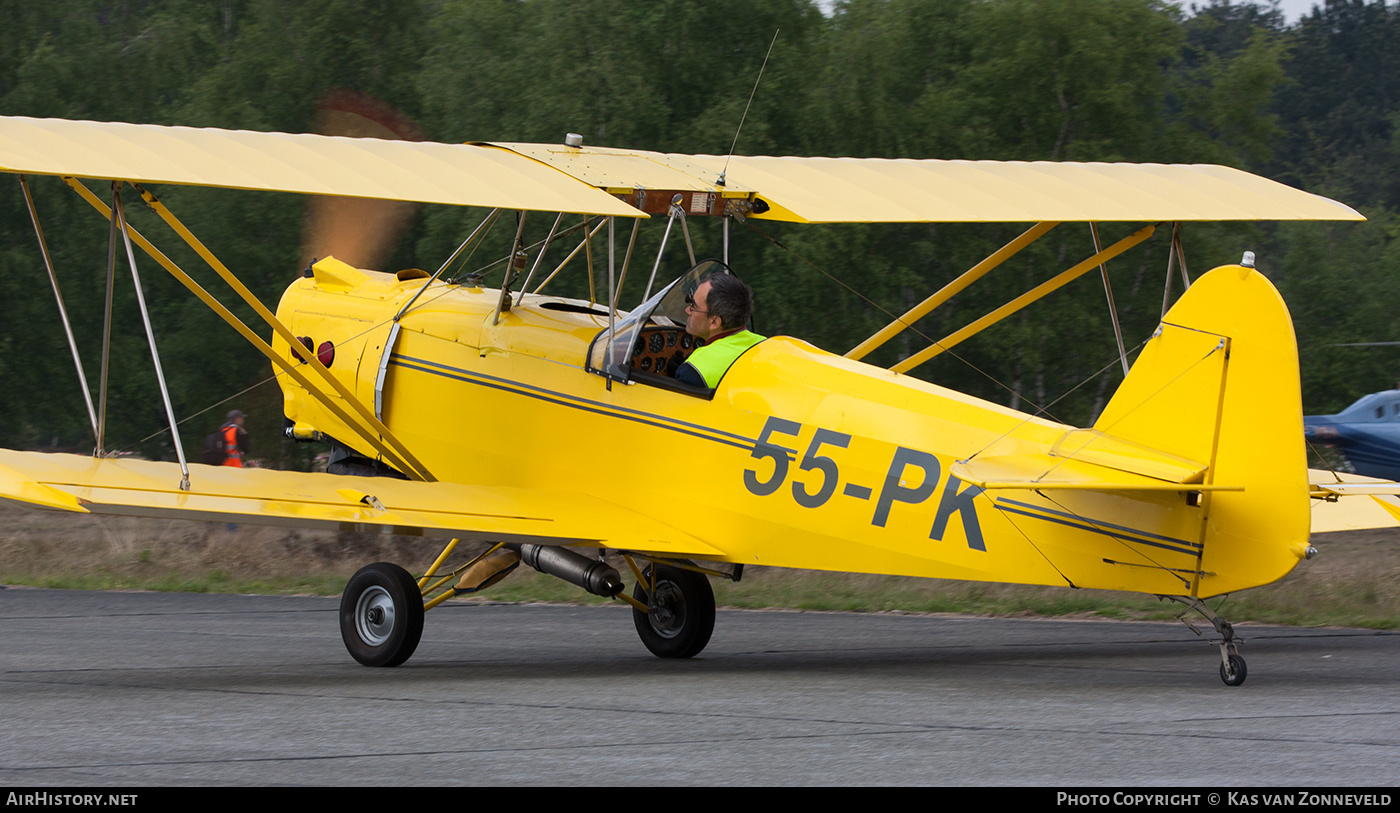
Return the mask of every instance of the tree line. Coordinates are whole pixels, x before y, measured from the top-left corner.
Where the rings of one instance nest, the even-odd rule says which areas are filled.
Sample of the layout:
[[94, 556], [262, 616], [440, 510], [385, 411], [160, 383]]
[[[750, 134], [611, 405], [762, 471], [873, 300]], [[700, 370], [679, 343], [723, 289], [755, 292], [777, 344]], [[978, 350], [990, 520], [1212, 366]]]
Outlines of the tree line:
[[[1187, 224], [1183, 240], [1193, 276], [1253, 249], [1292, 309], [1301, 350], [1305, 409], [1328, 412], [1400, 378], [1397, 349], [1336, 346], [1399, 339], [1400, 258], [1395, 247], [1400, 192], [1400, 7], [1377, 0], [1331, 0], [1290, 26], [1273, 4], [1214, 2], [1185, 9], [1161, 0], [851, 0], [824, 11], [808, 0], [621, 0], [602, 6], [577, 0], [64, 0], [0, 6], [0, 114], [298, 132], [310, 130], [317, 99], [336, 87], [367, 93], [397, 106], [436, 141], [557, 141], [576, 131], [591, 145], [721, 154], [751, 154], [1228, 164], [1341, 200], [1368, 215], [1366, 224]], [[795, 335], [841, 353], [1017, 234], [1023, 223], [802, 227], [752, 221], [733, 230], [732, 265], [757, 290], [759, 331]], [[929, 380], [1019, 408], [1046, 406], [1061, 421], [1087, 422], [1122, 378], [1103, 290], [1092, 274], [914, 372]], [[23, 199], [15, 183], [0, 199], [0, 442], [7, 447], [91, 448], [91, 430]], [[304, 466], [276, 442], [281, 403], [267, 363], [153, 264], [143, 276], [175, 405], [188, 450], [234, 405], [251, 413], [256, 455]], [[297, 272], [302, 201], [293, 195], [168, 187], [160, 196], [270, 306]], [[106, 227], [55, 178], [30, 180], [91, 380], [95, 383], [106, 275]], [[1066, 224], [868, 359], [886, 366], [953, 330], [1092, 253], [1088, 227]], [[129, 279], [118, 284], [108, 436], [114, 446], [169, 456], [163, 414]], [[1164, 232], [1109, 265], [1128, 347], [1147, 337], [1160, 316], [1168, 250]], [[427, 206], [386, 268], [436, 268], [484, 213]], [[134, 210], [134, 223], [193, 273], [202, 265], [152, 217]], [[699, 254], [719, 253], [716, 224], [692, 222]], [[643, 228], [639, 251], [656, 251], [661, 230]], [[1110, 243], [1137, 226], [1105, 223], [1102, 238]], [[586, 283], [575, 278], [555, 292], [587, 296]], [[624, 304], [641, 296], [640, 273], [623, 292]], [[669, 272], [683, 270], [683, 253], [670, 253]], [[503, 257], [508, 236], [496, 234], [492, 247]], [[502, 272], [482, 261], [489, 286]]]

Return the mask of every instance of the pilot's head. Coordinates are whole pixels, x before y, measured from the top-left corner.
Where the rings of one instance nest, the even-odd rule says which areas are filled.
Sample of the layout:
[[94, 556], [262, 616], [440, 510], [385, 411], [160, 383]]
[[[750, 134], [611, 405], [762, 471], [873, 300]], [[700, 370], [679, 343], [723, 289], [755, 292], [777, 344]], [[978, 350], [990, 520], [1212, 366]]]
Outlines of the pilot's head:
[[750, 319], [753, 308], [753, 296], [751, 288], [733, 275], [721, 273], [710, 276], [701, 282], [687, 308], [687, 333], [708, 340], [717, 335], [745, 327]]

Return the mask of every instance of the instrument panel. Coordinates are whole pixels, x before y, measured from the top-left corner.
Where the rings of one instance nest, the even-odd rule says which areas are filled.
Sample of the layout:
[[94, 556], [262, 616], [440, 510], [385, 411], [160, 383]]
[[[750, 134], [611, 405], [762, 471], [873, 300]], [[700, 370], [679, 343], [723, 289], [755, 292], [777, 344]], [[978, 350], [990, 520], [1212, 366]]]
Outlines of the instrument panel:
[[633, 368], [643, 372], [672, 377], [693, 350], [704, 344], [704, 340], [691, 336], [681, 327], [648, 326], [640, 331], [631, 361]]

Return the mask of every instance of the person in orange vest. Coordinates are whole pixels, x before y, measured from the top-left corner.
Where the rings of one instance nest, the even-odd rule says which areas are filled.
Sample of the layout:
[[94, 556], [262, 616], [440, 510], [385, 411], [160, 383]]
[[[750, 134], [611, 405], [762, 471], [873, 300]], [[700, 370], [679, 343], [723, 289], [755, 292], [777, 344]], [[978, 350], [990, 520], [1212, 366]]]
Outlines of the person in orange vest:
[[241, 410], [234, 409], [227, 414], [226, 422], [219, 430], [223, 443], [224, 455], [223, 466], [238, 467], [245, 467], [249, 450], [248, 434], [244, 427], [246, 416]]

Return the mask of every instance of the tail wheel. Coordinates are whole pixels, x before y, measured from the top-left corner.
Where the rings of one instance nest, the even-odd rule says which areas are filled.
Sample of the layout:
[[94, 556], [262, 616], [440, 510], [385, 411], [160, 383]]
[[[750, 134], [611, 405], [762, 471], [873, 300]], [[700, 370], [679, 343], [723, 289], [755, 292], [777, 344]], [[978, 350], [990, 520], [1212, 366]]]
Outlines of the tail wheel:
[[1220, 668], [1220, 675], [1223, 682], [1228, 686], [1239, 686], [1246, 680], [1247, 668], [1244, 658], [1236, 654], [1228, 654], [1228, 662], [1222, 662]]
[[634, 598], [648, 606], [649, 612], [633, 609], [634, 624], [643, 643], [656, 656], [664, 658], [689, 658], [701, 652], [710, 640], [715, 622], [715, 599], [709, 580], [702, 574], [667, 566], [654, 566], [654, 592], [649, 594], [642, 584], [637, 584], [633, 593]]
[[424, 614], [422, 597], [414, 578], [400, 566], [389, 563], [376, 563], [363, 568], [352, 577], [343, 594], [340, 607], [340, 625], [343, 639], [349, 653], [360, 663], [367, 666], [396, 666], [406, 661], [415, 651], [422, 634]]

